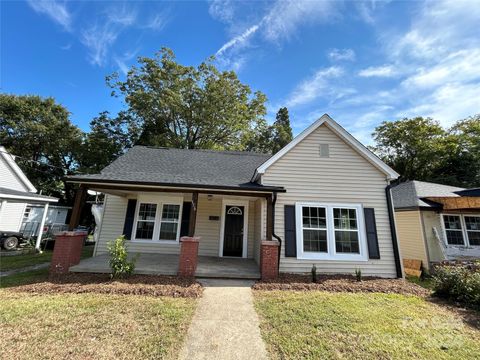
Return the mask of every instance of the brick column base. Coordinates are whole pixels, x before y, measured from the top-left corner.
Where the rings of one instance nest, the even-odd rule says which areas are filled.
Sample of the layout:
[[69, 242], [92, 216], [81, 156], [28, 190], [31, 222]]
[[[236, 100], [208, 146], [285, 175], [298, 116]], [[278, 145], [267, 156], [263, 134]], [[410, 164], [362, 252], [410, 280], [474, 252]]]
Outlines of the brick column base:
[[278, 278], [278, 258], [279, 242], [275, 241], [267, 241], [263, 240], [261, 244], [260, 264], [261, 278], [263, 280], [270, 280]]
[[81, 258], [81, 254], [83, 247], [84, 241], [87, 235], [87, 232], [75, 232], [63, 232], [55, 235], [55, 243], [50, 268], [50, 274], [60, 274], [67, 273], [70, 267], [79, 263]]
[[178, 275], [184, 277], [191, 277], [195, 276], [198, 261], [198, 257], [199, 237], [183, 237], [180, 239], [181, 245], [179, 260], [179, 264]]

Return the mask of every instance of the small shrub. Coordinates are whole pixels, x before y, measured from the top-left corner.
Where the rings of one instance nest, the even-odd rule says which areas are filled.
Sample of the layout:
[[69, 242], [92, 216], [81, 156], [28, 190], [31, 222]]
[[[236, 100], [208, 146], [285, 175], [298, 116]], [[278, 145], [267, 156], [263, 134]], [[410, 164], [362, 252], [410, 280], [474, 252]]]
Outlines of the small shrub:
[[480, 309], [480, 268], [469, 265], [446, 265], [446, 266], [437, 266], [433, 275], [433, 285], [434, 295], [462, 303], [470, 307]]
[[361, 282], [362, 280], [362, 274], [361, 269], [357, 268], [355, 270], [355, 274], [356, 280], [357, 282]]
[[111, 270], [111, 278], [117, 278], [126, 277], [132, 274], [135, 268], [135, 263], [137, 259], [136, 257], [130, 261], [128, 259], [128, 253], [127, 248], [125, 243], [126, 239], [123, 235], [115, 240], [108, 243], [108, 250], [110, 254], [110, 259], [109, 263]]
[[311, 270], [312, 280], [312, 282], [315, 283], [317, 282], [317, 269], [314, 263]]

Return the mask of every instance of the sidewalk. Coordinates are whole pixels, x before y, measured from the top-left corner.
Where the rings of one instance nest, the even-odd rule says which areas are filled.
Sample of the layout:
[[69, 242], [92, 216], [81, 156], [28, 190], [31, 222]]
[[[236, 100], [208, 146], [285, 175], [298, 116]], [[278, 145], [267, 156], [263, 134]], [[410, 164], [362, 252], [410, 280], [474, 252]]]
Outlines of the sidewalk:
[[251, 289], [252, 281], [238, 280], [224, 280], [211, 279], [207, 280], [200, 280], [205, 289], [189, 329], [186, 339], [178, 359], [267, 359], [267, 355], [263, 341], [260, 334], [258, 317], [254, 309]]

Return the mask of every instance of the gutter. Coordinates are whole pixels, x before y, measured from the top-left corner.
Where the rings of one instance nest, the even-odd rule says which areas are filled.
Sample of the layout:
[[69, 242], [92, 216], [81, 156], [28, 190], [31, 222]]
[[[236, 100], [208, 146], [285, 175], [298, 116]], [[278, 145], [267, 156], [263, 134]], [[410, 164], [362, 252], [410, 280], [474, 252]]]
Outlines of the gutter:
[[385, 188], [387, 203], [390, 227], [392, 239], [393, 249], [397, 278], [403, 278], [403, 273], [401, 261], [400, 256], [398, 241], [395, 222], [393, 205], [392, 200], [391, 191], [392, 185], [390, 184]]
[[278, 253], [278, 259], [277, 263], [278, 269], [279, 271], [280, 266], [281, 248], [282, 244], [282, 240], [279, 236], [275, 234], [275, 206], [277, 199], [277, 192], [273, 192], [272, 207], [272, 236], [279, 242]]

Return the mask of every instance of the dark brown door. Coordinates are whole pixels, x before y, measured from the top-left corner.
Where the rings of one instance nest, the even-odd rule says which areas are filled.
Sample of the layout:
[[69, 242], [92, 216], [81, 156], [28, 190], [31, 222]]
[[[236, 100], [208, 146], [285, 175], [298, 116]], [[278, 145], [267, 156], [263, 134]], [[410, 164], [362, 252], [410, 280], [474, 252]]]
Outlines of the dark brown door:
[[224, 237], [223, 252], [223, 256], [242, 257], [243, 245], [244, 210], [244, 206], [226, 206], [225, 221]]

